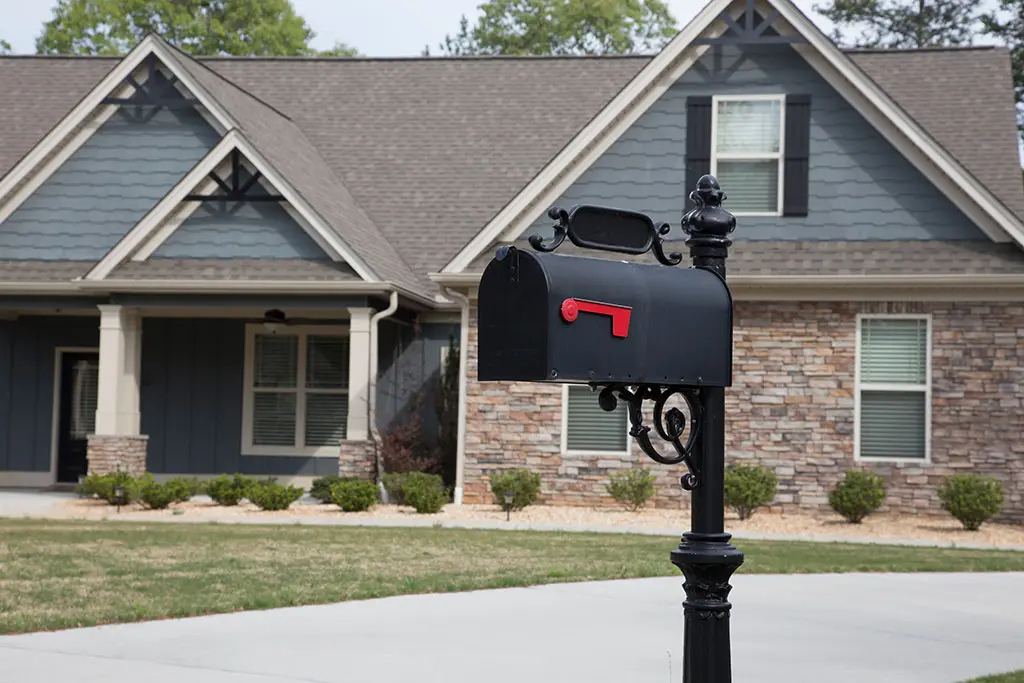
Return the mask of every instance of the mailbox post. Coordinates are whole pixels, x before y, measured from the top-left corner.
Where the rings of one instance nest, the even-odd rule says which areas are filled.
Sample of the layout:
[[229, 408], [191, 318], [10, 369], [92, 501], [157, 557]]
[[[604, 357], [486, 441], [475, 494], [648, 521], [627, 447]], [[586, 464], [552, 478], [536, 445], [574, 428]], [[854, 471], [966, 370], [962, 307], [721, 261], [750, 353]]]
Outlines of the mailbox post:
[[[721, 206], [725, 197], [714, 176], [704, 175], [690, 196], [696, 207], [682, 217], [693, 267], [675, 268], [684, 259], [679, 252], [665, 254], [663, 237], [670, 229], [669, 223], [656, 224], [645, 214], [607, 207], [577, 206], [570, 211], [554, 208], [547, 214], [557, 222], [550, 242], [535, 234], [529, 241], [535, 252], [502, 246], [486, 269], [480, 281], [478, 325], [478, 381], [579, 382], [599, 391], [598, 401], [603, 410], [614, 411], [620, 401], [626, 404], [632, 436], [646, 455], [662, 464], [684, 464], [687, 470], [679, 480], [683, 489], [691, 492], [691, 526], [670, 558], [685, 576], [683, 683], [731, 683], [729, 579], [744, 560], [724, 530], [725, 389], [732, 381], [732, 299], [726, 281], [726, 260], [736, 219]], [[567, 238], [578, 247], [636, 255], [652, 252], [660, 265], [552, 254]], [[652, 427], [644, 423], [644, 407], [653, 402], [653, 433], [673, 449], [665, 454], [652, 440]], [[683, 400], [685, 410], [667, 405], [674, 396]]]

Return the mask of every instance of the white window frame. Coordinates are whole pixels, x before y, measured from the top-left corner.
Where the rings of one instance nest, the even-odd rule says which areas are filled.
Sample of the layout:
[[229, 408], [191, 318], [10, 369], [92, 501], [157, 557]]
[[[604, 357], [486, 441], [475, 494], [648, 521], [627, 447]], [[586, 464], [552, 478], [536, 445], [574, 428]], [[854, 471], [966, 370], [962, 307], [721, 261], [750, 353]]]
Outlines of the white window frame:
[[[713, 95], [712, 100], [711, 146], [711, 175], [718, 176], [718, 160], [753, 161], [778, 159], [778, 181], [776, 210], [771, 212], [747, 212], [731, 211], [735, 216], [764, 216], [777, 217], [783, 214], [786, 109], [786, 94], [738, 94], [734, 95]], [[717, 153], [717, 136], [719, 103], [727, 101], [778, 101], [780, 105], [780, 126], [779, 149], [778, 153]]]
[[[560, 449], [562, 455], [573, 456], [602, 456], [617, 457], [631, 454], [632, 439], [629, 435], [630, 426], [628, 413], [625, 421], [626, 449], [621, 451], [607, 450], [568, 450], [568, 429], [569, 417], [568, 413], [569, 401], [569, 390], [570, 386], [588, 387], [586, 384], [564, 383], [562, 391], [562, 408]], [[595, 402], [599, 392], [594, 392]]]
[[338, 446], [304, 446], [305, 428], [306, 394], [324, 393], [337, 394], [350, 392], [350, 386], [343, 391], [336, 389], [310, 389], [305, 387], [307, 356], [307, 340], [310, 335], [324, 335], [349, 337], [349, 327], [342, 325], [290, 325], [275, 334], [279, 336], [298, 336], [297, 385], [294, 389], [273, 388], [274, 393], [296, 393], [296, 441], [294, 446], [254, 445], [253, 440], [253, 424], [254, 396], [257, 392], [253, 386], [256, 336], [260, 334], [270, 334], [262, 323], [246, 324], [244, 359], [242, 446], [242, 455], [257, 456], [279, 456], [338, 457]]
[[[854, 461], [869, 463], [882, 463], [931, 464], [932, 403], [932, 314], [857, 314], [856, 320], [855, 387], [854, 426]], [[925, 450], [923, 458], [895, 458], [862, 457], [860, 452], [861, 430], [861, 393], [865, 391], [921, 391], [925, 393]], [[919, 386], [895, 383], [874, 383], [861, 381], [862, 331], [862, 322], [868, 319], [918, 320], [926, 320], [926, 374], [925, 383]]]

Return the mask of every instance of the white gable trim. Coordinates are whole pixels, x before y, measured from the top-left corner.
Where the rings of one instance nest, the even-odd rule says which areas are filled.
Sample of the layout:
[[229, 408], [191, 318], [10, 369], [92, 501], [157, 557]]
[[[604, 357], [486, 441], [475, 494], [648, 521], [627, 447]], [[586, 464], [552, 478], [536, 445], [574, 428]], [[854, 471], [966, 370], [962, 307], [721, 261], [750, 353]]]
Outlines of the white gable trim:
[[[561, 193], [580, 177], [591, 164], [697, 60], [704, 46], [693, 46], [692, 42], [699, 37], [724, 32], [724, 25], [713, 33], [709, 31], [723, 11], [728, 10], [735, 0], [712, 0], [586, 127], [543, 169], [441, 270], [441, 274], [461, 274], [495, 241], [511, 241], [521, 236]], [[994, 241], [1015, 241], [1024, 247], [1024, 223], [929, 136], [862, 72], [789, 0], [757, 0], [758, 10], [764, 14], [776, 8], [781, 18], [808, 41], [809, 46], [794, 45], [804, 57], [927, 177], [975, 222]], [[820, 67], [826, 62], [833, 78]], [[836, 73], [843, 77], [838, 84], [834, 78]]]
[[[103, 98], [120, 92], [124, 79], [134, 73], [151, 53], [188, 89], [205, 109], [209, 111], [223, 131], [237, 127], [235, 122], [180, 66], [165, 44], [154, 35], [148, 35], [96, 86], [0, 181], [0, 202], [37, 170], [36, 187], [44, 182], [61, 164], [46, 164], [45, 168], [40, 168], [80, 126], [87, 123], [92, 113], [100, 109], [102, 114], [112, 115], [116, 108], [106, 109], [102, 103]], [[95, 128], [87, 126], [85, 130], [91, 129], [91, 133], [78, 135], [71, 142], [78, 144], [67, 152], [68, 157], [88, 140]], [[9, 203], [18, 204], [26, 198], [20, 191]], [[4, 211], [14, 211], [9, 207]]]
[[122, 263], [133, 256], [136, 261], [146, 260], [187, 218], [198, 206], [198, 201], [184, 204], [186, 196], [196, 191], [210, 190], [209, 174], [220, 166], [232, 151], [237, 150], [285, 199], [300, 219], [299, 224], [333, 261], [348, 263], [364, 281], [370, 282], [379, 280], [360, 258], [356, 256], [341, 239], [262, 158], [240, 132], [232, 130], [142, 218], [83, 278], [88, 281], [104, 280]]

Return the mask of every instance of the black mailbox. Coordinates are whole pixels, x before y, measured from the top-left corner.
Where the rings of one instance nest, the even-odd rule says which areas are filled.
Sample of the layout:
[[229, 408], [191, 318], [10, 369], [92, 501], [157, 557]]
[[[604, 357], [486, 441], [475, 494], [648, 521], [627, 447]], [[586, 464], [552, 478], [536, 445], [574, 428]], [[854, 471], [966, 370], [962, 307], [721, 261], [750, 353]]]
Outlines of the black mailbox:
[[579, 383], [615, 383], [731, 387], [732, 299], [725, 281], [711, 270], [679, 268], [518, 250], [514, 247], [503, 247], [484, 271], [479, 287], [478, 344], [478, 380], [483, 381], [537, 381]]

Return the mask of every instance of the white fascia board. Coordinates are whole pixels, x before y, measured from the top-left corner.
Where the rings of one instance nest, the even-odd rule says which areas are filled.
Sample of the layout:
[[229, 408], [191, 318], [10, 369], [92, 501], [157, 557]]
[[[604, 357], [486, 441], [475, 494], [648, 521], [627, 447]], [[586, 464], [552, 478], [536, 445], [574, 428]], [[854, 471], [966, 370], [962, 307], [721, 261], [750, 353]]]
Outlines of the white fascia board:
[[[226, 131], [235, 127], [235, 122], [186, 72], [177, 65], [177, 61], [160, 39], [153, 35], [148, 35], [127, 55], [27, 154], [23, 157], [7, 175], [0, 180], [0, 199], [6, 197], [55, 152], [88, 118], [93, 112], [102, 107], [102, 100], [119, 91], [126, 78], [135, 72], [151, 53], [188, 88], [203, 107], [211, 113]], [[79, 146], [85, 142], [87, 137], [79, 141]]]
[[[579, 158], [589, 150], [594, 158], [592, 147], [604, 140], [602, 152], [619, 137], [611, 133], [612, 128], [625, 130], [620, 121], [631, 115], [630, 124], [658, 99], [649, 95], [652, 88], [657, 88], [661, 95], [697, 59], [684, 60], [685, 66], [679, 63], [694, 40], [701, 36], [734, 0], [711, 0], [702, 11], [607, 104], [500, 212], [442, 269], [441, 273], [460, 273], [492, 243], [507, 231], [511, 231], [513, 222], [521, 223], [524, 212], [540, 203], [543, 195], [560, 179], [560, 185], [567, 186], [586, 170], [586, 165], [579, 163]], [[646, 106], [636, 106], [641, 97]]]

